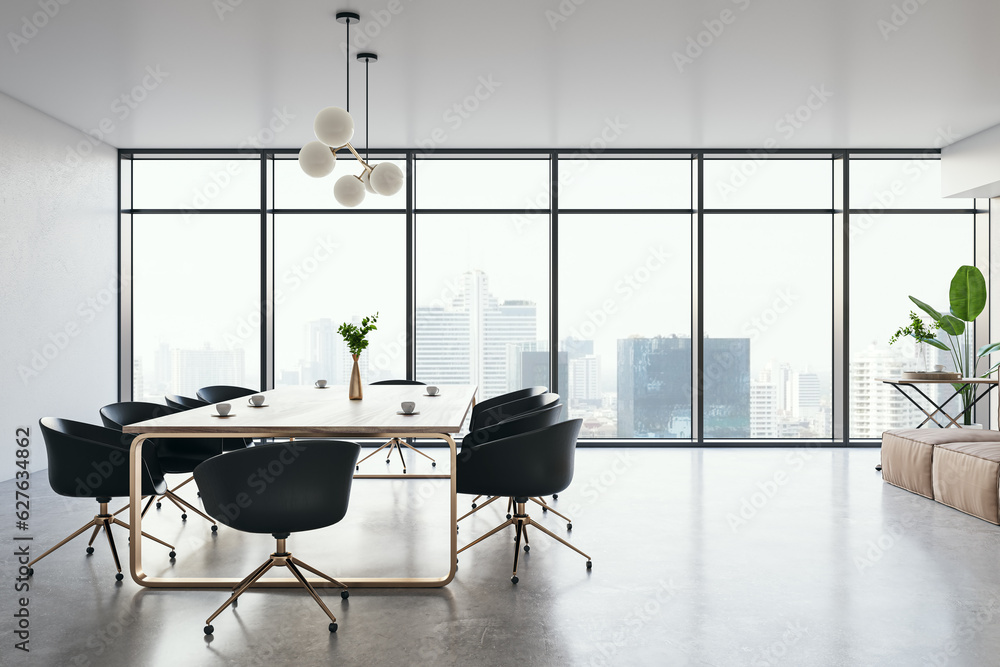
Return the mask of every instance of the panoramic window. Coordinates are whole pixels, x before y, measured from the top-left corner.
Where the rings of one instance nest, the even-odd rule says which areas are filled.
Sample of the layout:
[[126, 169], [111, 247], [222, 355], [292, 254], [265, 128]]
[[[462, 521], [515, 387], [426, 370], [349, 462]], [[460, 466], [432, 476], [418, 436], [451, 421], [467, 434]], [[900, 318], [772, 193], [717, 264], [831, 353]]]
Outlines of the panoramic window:
[[[167, 394], [189, 395], [209, 383], [262, 387], [348, 381], [352, 363], [337, 328], [378, 311], [378, 327], [360, 361], [363, 383], [408, 377], [434, 384], [477, 384], [480, 400], [527, 386], [545, 385], [558, 391], [569, 417], [583, 419], [582, 439], [719, 443], [818, 440], [830, 441], [848, 419], [850, 439], [878, 438], [884, 429], [916, 426], [921, 410], [880, 379], [952, 362], [950, 355], [906, 337], [890, 346], [889, 336], [909, 322], [910, 294], [947, 313], [949, 281], [960, 265], [975, 263], [976, 201], [940, 198], [940, 161], [933, 155], [750, 154], [488, 155], [386, 155], [410, 177], [405, 188], [391, 197], [371, 197], [352, 210], [335, 203], [332, 180], [304, 176], [292, 151], [174, 155], [123, 151], [122, 225], [132, 268], [131, 292], [123, 292], [123, 336], [130, 337], [131, 397], [157, 401]], [[850, 355], [836, 366], [835, 342], [846, 338]], [[834, 400], [833, 387], [841, 382], [849, 389], [848, 406]], [[693, 367], [692, 336], [701, 341], [703, 367]], [[951, 395], [945, 385], [926, 389], [937, 402]], [[838, 240], [842, 223], [849, 225], [846, 257]], [[702, 413], [693, 414], [695, 384], [700, 382]], [[834, 277], [847, 271], [848, 295]], [[835, 330], [845, 316], [850, 330]], [[850, 210], [841, 212], [845, 188]]]

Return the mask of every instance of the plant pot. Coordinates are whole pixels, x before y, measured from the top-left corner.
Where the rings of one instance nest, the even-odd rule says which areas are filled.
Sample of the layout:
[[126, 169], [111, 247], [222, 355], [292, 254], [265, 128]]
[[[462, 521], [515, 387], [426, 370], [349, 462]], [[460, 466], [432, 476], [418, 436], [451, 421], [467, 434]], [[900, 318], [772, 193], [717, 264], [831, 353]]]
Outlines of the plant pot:
[[363, 399], [363, 394], [358, 361], [360, 355], [352, 355], [353, 361], [353, 366], [349, 386], [349, 400], [359, 400]]

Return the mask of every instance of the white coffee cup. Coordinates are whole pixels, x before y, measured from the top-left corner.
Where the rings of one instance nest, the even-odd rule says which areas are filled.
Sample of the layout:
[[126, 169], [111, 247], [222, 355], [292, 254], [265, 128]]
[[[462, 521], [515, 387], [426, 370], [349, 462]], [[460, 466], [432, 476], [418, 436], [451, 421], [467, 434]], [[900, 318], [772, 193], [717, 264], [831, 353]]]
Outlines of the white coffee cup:
[[248, 397], [248, 403], [256, 407], [259, 407], [264, 404], [265, 396], [261, 394], [256, 394]]
[[320, 388], [324, 388], [327, 384], [327, 380], [323, 379], [319, 379], [321, 380], [318, 380], [314, 383], [316, 387]]
[[405, 401], [401, 403], [401, 408], [404, 413], [409, 414], [413, 412], [415, 408], [415, 402], [411, 401]]
[[427, 394], [433, 396], [437, 394], [439, 390], [438, 387], [434, 386], [427, 386], [426, 389]]
[[935, 372], [943, 372], [945, 367], [941, 364], [938, 364], [933, 367]]
[[216, 405], [216, 409], [219, 415], [223, 417], [229, 415], [232, 406], [228, 403], [220, 403]]

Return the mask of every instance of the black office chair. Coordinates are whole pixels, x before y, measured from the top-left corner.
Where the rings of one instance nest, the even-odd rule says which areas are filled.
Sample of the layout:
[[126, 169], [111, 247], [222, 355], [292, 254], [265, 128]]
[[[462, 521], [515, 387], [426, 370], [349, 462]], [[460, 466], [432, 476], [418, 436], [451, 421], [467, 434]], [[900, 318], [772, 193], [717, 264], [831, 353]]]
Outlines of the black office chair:
[[[39, 420], [48, 458], [48, 476], [50, 485], [57, 494], [69, 497], [94, 498], [100, 504], [99, 512], [93, 519], [28, 564], [28, 576], [33, 575], [33, 565], [88, 529], [93, 528], [87, 550], [88, 556], [94, 552], [93, 543], [102, 528], [107, 538], [117, 570], [116, 579], [121, 582], [124, 577], [111, 529], [113, 523], [128, 529], [130, 525], [114, 516], [126, 509], [128, 505], [110, 515], [108, 505], [113, 497], [129, 497], [129, 447], [136, 436], [86, 423], [49, 417]], [[166, 487], [154, 447], [150, 446], [142, 449], [143, 470], [141, 496], [151, 498], [163, 493]], [[169, 555], [172, 560], [176, 555], [173, 546], [142, 531], [142, 535], [171, 549]]]
[[470, 424], [470, 432], [493, 426], [503, 421], [532, 411], [541, 409], [558, 403], [560, 399], [559, 395], [551, 392], [543, 392], [543, 393], [504, 402], [479, 411], [473, 415]]
[[516, 530], [512, 583], [518, 583], [517, 569], [521, 538], [525, 539], [524, 551], [529, 552], [527, 526], [533, 526], [588, 559], [586, 568], [591, 569], [592, 561], [588, 555], [531, 519], [524, 508], [530, 497], [548, 495], [564, 490], [572, 482], [576, 444], [582, 420], [574, 419], [539, 429], [469, 447], [457, 461], [456, 477], [458, 493], [514, 497], [515, 511], [512, 517], [460, 549], [459, 554], [512, 524]]
[[[207, 619], [204, 633], [214, 633], [212, 621], [272, 567], [287, 567], [330, 618], [329, 631], [337, 632], [336, 618], [301, 572], [302, 568], [344, 589], [341, 593], [342, 598], [350, 597], [345, 585], [292, 556], [285, 546], [290, 533], [327, 527], [340, 521], [347, 512], [354, 470], [361, 447], [353, 442], [329, 440], [299, 440], [291, 442], [258, 446], [211, 459], [199, 465], [194, 471], [207, 511], [220, 522], [238, 530], [254, 533], [270, 533], [276, 540], [276, 548], [269, 558], [235, 586], [230, 598]], [[259, 470], [268, 470], [268, 483], [262, 483]]]
[[198, 398], [210, 404], [225, 402], [252, 395], [259, 392], [252, 389], [236, 386], [216, 385], [214, 386], [208, 386], [197, 390], [197, 394]]
[[477, 403], [472, 407], [472, 419], [474, 420], [480, 412], [507, 403], [520, 399], [539, 395], [548, 392], [548, 388], [541, 386], [525, 388], [496, 396]]
[[[395, 448], [399, 455], [403, 468], [403, 473], [406, 473], [406, 464], [401, 451], [401, 446], [405, 446], [419, 454], [430, 460], [432, 467], [436, 467], [436, 461], [431, 457], [402, 439], [394, 437], [374, 451], [357, 462], [356, 470], [359, 470], [360, 464], [383, 449], [389, 447], [387, 454], [386, 464], [390, 463], [391, 452]], [[371, 385], [417, 385], [424, 386], [425, 383], [413, 380], [386, 380], [371, 383]]]
[[[190, 474], [198, 464], [222, 453], [222, 440], [218, 438], [161, 438], [154, 441], [156, 454], [163, 472], [167, 474]], [[124, 426], [184, 411], [167, 406], [145, 402], [120, 402], [102, 407], [99, 412], [106, 427], [121, 431]], [[212, 532], [217, 532], [216, 522], [198, 508], [176, 494], [179, 489], [193, 480], [193, 475], [189, 477], [177, 486], [172, 488], [168, 487], [163, 495], [157, 499], [156, 505], [159, 510], [163, 499], [171, 500], [181, 511], [181, 520], [187, 520], [187, 508], [212, 523]]]
[[[560, 400], [558, 394], [545, 392], [540, 394], [536, 393], [503, 403], [492, 403], [492, 406], [481, 410], [473, 415], [470, 422], [470, 433], [490, 427], [517, 416], [557, 404]], [[476, 510], [480, 495], [472, 501], [472, 509]], [[511, 393], [533, 392], [541, 387], [537, 387]]]
[[[472, 447], [488, 442], [539, 429], [557, 423], [562, 415], [563, 407], [559, 402], [546, 407], [510, 418], [493, 425], [470, 433], [463, 438], [458, 458], [462, 458], [462, 454], [468, 447], [470, 452]], [[567, 521], [567, 529], [572, 530], [572, 520], [549, 506], [539, 497], [531, 497], [529, 500], [541, 506], [544, 513], [549, 511]], [[501, 496], [492, 496], [485, 502], [478, 505], [474, 501], [470, 511], [456, 521], [461, 521], [497, 500]], [[508, 496], [507, 519], [510, 519], [513, 499]]]
[[167, 405], [179, 410], [186, 410], [209, 405], [211, 404], [200, 399], [178, 395], [166, 395], [164, 398]]

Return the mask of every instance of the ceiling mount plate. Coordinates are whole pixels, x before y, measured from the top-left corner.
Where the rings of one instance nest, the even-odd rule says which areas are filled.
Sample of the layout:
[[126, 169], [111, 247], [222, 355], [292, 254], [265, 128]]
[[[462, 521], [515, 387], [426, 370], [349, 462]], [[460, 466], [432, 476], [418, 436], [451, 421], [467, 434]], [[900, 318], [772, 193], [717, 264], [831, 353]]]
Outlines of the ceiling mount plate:
[[358, 61], [366, 63], [373, 62], [377, 62], [378, 58], [377, 54], [368, 52], [363, 53], [358, 53], [356, 57]]
[[360, 22], [360, 16], [358, 13], [349, 11], [341, 11], [336, 14], [336, 18], [337, 22], [347, 24], [356, 23]]

